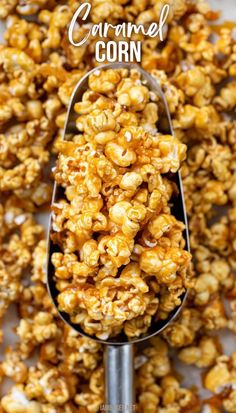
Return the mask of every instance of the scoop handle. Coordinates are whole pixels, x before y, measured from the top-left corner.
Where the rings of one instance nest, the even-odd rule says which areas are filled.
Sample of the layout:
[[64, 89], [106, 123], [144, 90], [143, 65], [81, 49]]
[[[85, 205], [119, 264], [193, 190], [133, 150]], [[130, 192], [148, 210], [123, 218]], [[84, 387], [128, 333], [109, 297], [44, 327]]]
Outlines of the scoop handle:
[[135, 413], [134, 382], [134, 350], [133, 345], [129, 344], [124, 345], [106, 345], [104, 356], [105, 358], [104, 362], [105, 368], [105, 400], [104, 411], [115, 413], [119, 412], [126, 413]]

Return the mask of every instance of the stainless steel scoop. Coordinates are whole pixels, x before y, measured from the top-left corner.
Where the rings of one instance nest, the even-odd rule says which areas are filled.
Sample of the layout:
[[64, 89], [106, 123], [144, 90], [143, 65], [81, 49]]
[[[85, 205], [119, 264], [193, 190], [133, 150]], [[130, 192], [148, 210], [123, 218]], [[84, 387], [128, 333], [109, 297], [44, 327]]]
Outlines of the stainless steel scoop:
[[[82, 330], [80, 326], [71, 322], [69, 315], [58, 310], [57, 298], [58, 292], [55, 285], [54, 274], [54, 270], [51, 260], [51, 255], [58, 250], [52, 242], [50, 238], [52, 222], [50, 218], [48, 238], [47, 284], [49, 293], [55, 305], [62, 320], [83, 336], [88, 337], [106, 345], [104, 355], [105, 379], [105, 405], [102, 410], [114, 413], [117, 412], [129, 413], [135, 410], [134, 385], [134, 373], [133, 344], [142, 342], [150, 338], [164, 330], [167, 325], [178, 315], [186, 298], [187, 292], [184, 293], [181, 298], [181, 305], [173, 310], [173, 311], [166, 320], [153, 321], [147, 333], [138, 338], [130, 340], [124, 335], [106, 340], [102, 340], [95, 337], [90, 337]], [[88, 88], [88, 79], [91, 73], [98, 70], [115, 69], [127, 68], [128, 70], [137, 69], [141, 74], [142, 79], [147, 87], [157, 95], [160, 99], [162, 110], [162, 122], [163, 132], [169, 134], [174, 134], [167, 104], [163, 93], [160, 86], [154, 78], [140, 67], [134, 64], [117, 63], [97, 67], [89, 72], [79, 81], [74, 90], [69, 105], [64, 132], [64, 140], [70, 140], [72, 136], [78, 133], [75, 122], [77, 115], [74, 110], [75, 103], [81, 100], [83, 94]], [[186, 249], [189, 250], [189, 242], [187, 220], [184, 203], [183, 191], [180, 173], [178, 172], [173, 177], [179, 190], [179, 194], [174, 200], [172, 211], [174, 216], [185, 224], [184, 236], [186, 244]], [[52, 203], [52, 204], [58, 200], [62, 195], [61, 189], [55, 182]]]

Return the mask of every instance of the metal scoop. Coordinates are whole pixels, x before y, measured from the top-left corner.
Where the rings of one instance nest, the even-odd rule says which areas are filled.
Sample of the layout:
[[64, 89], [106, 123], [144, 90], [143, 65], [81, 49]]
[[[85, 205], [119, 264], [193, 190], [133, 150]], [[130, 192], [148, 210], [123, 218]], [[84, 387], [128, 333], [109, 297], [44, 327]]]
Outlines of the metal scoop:
[[[164, 330], [169, 324], [179, 313], [186, 298], [187, 291], [181, 297], [181, 305], [174, 309], [166, 320], [161, 320], [153, 321], [147, 333], [138, 338], [129, 340], [125, 335], [121, 335], [105, 340], [90, 336], [84, 332], [80, 326], [71, 322], [69, 315], [58, 310], [58, 305], [57, 300], [58, 292], [55, 285], [54, 274], [54, 268], [51, 262], [51, 256], [56, 251], [56, 247], [52, 242], [50, 238], [50, 234], [52, 230], [52, 220], [50, 217], [49, 227], [48, 242], [47, 281], [49, 293], [55, 305], [62, 320], [82, 335], [101, 343], [105, 344], [104, 360], [105, 374], [105, 405], [102, 410], [114, 413], [117, 412], [129, 413], [135, 410], [134, 385], [134, 373], [133, 344], [142, 342], [150, 338]], [[169, 110], [163, 93], [160, 86], [154, 78], [140, 67], [134, 64], [115, 63], [97, 67], [89, 72], [79, 81], [74, 90], [69, 105], [64, 132], [64, 140], [70, 140], [78, 131], [76, 127], [75, 122], [77, 115], [74, 110], [75, 103], [80, 101], [84, 92], [88, 89], [88, 79], [91, 73], [98, 70], [115, 69], [120, 69], [125, 68], [129, 70], [134, 69], [138, 70], [141, 74], [141, 78], [146, 87], [160, 98], [162, 127], [164, 133], [173, 135], [173, 130]], [[187, 220], [184, 203], [182, 183], [180, 174], [178, 171], [173, 178], [178, 188], [179, 192], [178, 196], [174, 199], [174, 204], [172, 209], [172, 213], [176, 218], [184, 223], [186, 228], [183, 234], [186, 244], [185, 248], [189, 251], [189, 242]], [[60, 199], [62, 195], [61, 189], [55, 182], [52, 203], [52, 204]]]

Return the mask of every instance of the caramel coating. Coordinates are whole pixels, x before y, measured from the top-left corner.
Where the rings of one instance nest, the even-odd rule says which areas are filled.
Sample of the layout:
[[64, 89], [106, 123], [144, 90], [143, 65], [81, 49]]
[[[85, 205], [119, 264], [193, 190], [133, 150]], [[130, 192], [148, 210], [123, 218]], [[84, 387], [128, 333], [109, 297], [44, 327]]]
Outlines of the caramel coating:
[[[195, 281], [185, 308], [179, 318], [160, 337], [149, 343], [147, 350], [136, 349], [137, 413], [220, 413], [224, 410], [228, 413], [236, 412], [235, 381], [235, 354], [224, 356], [225, 347], [220, 345], [230, 333], [234, 342], [236, 330], [236, 285], [235, 280], [236, 258], [236, 186], [235, 161], [236, 143], [235, 120], [231, 116], [235, 108], [236, 47], [235, 27], [229, 24], [215, 25], [218, 14], [205, 0], [188, 1], [184, 0], [91, 0], [91, 19], [92, 23], [107, 22], [116, 24], [122, 21], [148, 25], [151, 21], [158, 21], [162, 5], [167, 3], [171, 6], [163, 44], [156, 38], [142, 38], [142, 66], [158, 80], [164, 90], [174, 125], [176, 139], [188, 146], [187, 157], [181, 168], [190, 229]], [[81, 47], [75, 48], [69, 42], [67, 34], [68, 23], [81, 2], [77, 0], [0, 0], [0, 17], [6, 19], [5, 44], [0, 46], [0, 186], [1, 195], [0, 216], [0, 319], [15, 310], [12, 304], [17, 304], [19, 322], [16, 331], [18, 343], [8, 350], [0, 363], [0, 383], [7, 377], [14, 382], [1, 398], [0, 413], [97, 413], [104, 402], [103, 389], [102, 349], [99, 345], [79, 336], [61, 323], [48, 297], [45, 282], [45, 234], [33, 216], [50, 203], [51, 189], [48, 183], [49, 157], [61, 151], [61, 141], [66, 112], [72, 90], [80, 78], [89, 70], [98, 65], [94, 59], [95, 37]], [[139, 127], [149, 134], [156, 133], [155, 126], [160, 119], [156, 100], [145, 103], [147, 96], [141, 91], [142, 102], [135, 102], [138, 90], [132, 89], [131, 97], [124, 82], [119, 93], [120, 103], [107, 109], [105, 113], [106, 125], [113, 128], [115, 120], [122, 130], [133, 132]], [[149, 165], [138, 172], [122, 176], [116, 195], [109, 198], [110, 215], [105, 217], [113, 222], [113, 229], [120, 225], [129, 200], [118, 198], [125, 191], [127, 196], [135, 199], [135, 205], [141, 205], [155, 211], [159, 202], [166, 203], [171, 193], [171, 186], [165, 180], [151, 183], [164, 188], [161, 194], [151, 186], [152, 196], [149, 200], [147, 188], [139, 190], [134, 197], [133, 191], [147, 184], [148, 176], [154, 172]], [[89, 229], [74, 234], [70, 229], [65, 243], [66, 257], [58, 256], [58, 285], [66, 286], [65, 274], [74, 265], [82, 283], [89, 267], [96, 265], [98, 255], [97, 244], [88, 235]], [[97, 78], [93, 79], [94, 92], [105, 96], [98, 101], [92, 119], [87, 123], [97, 145], [107, 145], [113, 159], [114, 146], [110, 144], [120, 132], [115, 129], [99, 131], [99, 121], [106, 105], [120, 81], [117, 75], [108, 72], [100, 83]], [[203, 374], [203, 384], [211, 393], [206, 396], [187, 382], [183, 383], [179, 374], [179, 364], [173, 363], [173, 351], [188, 368]], [[99, 177], [103, 183], [102, 190], [107, 196], [118, 188], [109, 186], [110, 177], [113, 181], [117, 178], [117, 168], [129, 168], [116, 165], [108, 158], [96, 165]], [[163, 318], [176, 303], [175, 297], [171, 303], [165, 286], [160, 293], [157, 281], [154, 277], [150, 282], [154, 295], [162, 295], [158, 305], [159, 312]], [[166, 210], [157, 221], [153, 220], [149, 227], [153, 231], [160, 222], [158, 236], [166, 238], [165, 226], [171, 224], [170, 238], [175, 248], [177, 241], [175, 222], [166, 223]], [[127, 334], [141, 333], [148, 322], [157, 303], [150, 304], [147, 315], [127, 324]], [[86, 118], [94, 104], [86, 95], [85, 100], [76, 108], [81, 111], [78, 132], [82, 133]], [[144, 246], [135, 242], [132, 255], [132, 271], [138, 281], [139, 273], [136, 266]], [[99, 214], [102, 208], [100, 199], [84, 200], [84, 210]], [[81, 252], [83, 243], [83, 266], [72, 263], [79, 244]], [[127, 215], [126, 230], [134, 233], [140, 222], [131, 220]], [[62, 208], [69, 213], [68, 205], [76, 195], [72, 184], [67, 194], [69, 200]], [[93, 177], [89, 190], [95, 195], [100, 181]], [[104, 217], [97, 215], [91, 226], [105, 226]], [[101, 281], [109, 275], [115, 276], [115, 265], [101, 274]], [[137, 211], [131, 209], [130, 216], [142, 216], [143, 207]], [[144, 245], [153, 241], [145, 231], [142, 241]], [[119, 112], [122, 101], [130, 105], [128, 111]], [[129, 252], [128, 244], [125, 257], [115, 256], [116, 262], [125, 261]], [[82, 25], [76, 34], [79, 38], [84, 35], [85, 29]], [[65, 221], [57, 219], [56, 227], [60, 230]], [[90, 226], [90, 219], [81, 220], [83, 225]], [[5, 335], [0, 330], [0, 340], [5, 344]], [[144, 288], [143, 283], [138, 283], [135, 287]], [[159, 163], [160, 169], [168, 164]], [[75, 203], [80, 206], [79, 195]], [[88, 143], [78, 140], [78, 145]], [[216, 42], [211, 42], [213, 34]]]
[[[120, 113], [133, 113], [142, 118], [150, 99], [151, 92], [142, 83], [140, 75], [136, 70], [105, 70], [95, 72], [88, 78], [89, 88], [75, 105], [75, 111], [79, 114], [75, 124], [81, 133], [68, 142], [62, 142], [55, 172], [55, 181], [65, 189], [65, 199], [60, 200], [53, 206], [52, 239], [60, 248], [61, 252], [57, 252], [52, 255], [52, 260], [55, 270], [55, 282], [59, 291], [58, 298], [59, 309], [69, 314], [73, 322], [80, 324], [85, 332], [103, 339], [116, 335], [123, 330], [128, 337], [138, 337], [148, 329], [153, 316], [164, 319], [181, 301], [180, 297], [189, 284], [190, 273], [189, 269], [190, 255], [184, 248], [184, 240], [182, 234], [185, 226], [171, 215], [170, 202], [175, 185], [162, 174], [177, 171], [185, 157], [186, 147], [171, 136], [148, 132], [140, 125], [130, 127], [122, 127], [119, 120]], [[67, 247], [68, 234], [76, 238], [72, 249]], [[159, 311], [159, 303], [165, 295], [165, 311]], [[140, 192], [145, 194], [145, 199], [140, 198]], [[154, 104], [156, 108], [155, 113], [159, 111], [158, 104]], [[135, 254], [136, 249], [141, 249], [139, 254]], [[150, 124], [156, 124], [153, 118]], [[155, 290], [151, 285], [155, 281]]]

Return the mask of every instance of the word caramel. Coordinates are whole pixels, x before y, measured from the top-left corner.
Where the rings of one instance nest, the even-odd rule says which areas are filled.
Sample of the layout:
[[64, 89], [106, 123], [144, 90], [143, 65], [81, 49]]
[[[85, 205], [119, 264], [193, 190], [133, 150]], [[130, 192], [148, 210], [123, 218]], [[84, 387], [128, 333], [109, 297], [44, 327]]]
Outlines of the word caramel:
[[[169, 12], [170, 6], [167, 4], [162, 7], [160, 15], [159, 22], [153, 22], [147, 27], [141, 24], [140, 25], [136, 25], [130, 22], [113, 25], [109, 23], [89, 24], [83, 25], [83, 28], [87, 28], [87, 31], [84, 37], [80, 41], [75, 41], [73, 34], [75, 29], [78, 25], [77, 21], [80, 17], [85, 22], [89, 17], [92, 5], [88, 3], [82, 3], [75, 13], [70, 24], [68, 34], [70, 43], [77, 47], [84, 45], [90, 38], [99, 36], [101, 39], [105, 39], [109, 37], [109, 32], [113, 31], [115, 37], [121, 36], [126, 39], [131, 39], [133, 35], [137, 35], [139, 34], [153, 38], [159, 36], [160, 40], [164, 41], [164, 28]], [[106, 61], [113, 63], [114, 62], [141, 62], [142, 52], [142, 41], [124, 40], [118, 42], [101, 40], [96, 43], [95, 50], [95, 58], [97, 62], [102, 63]]]

